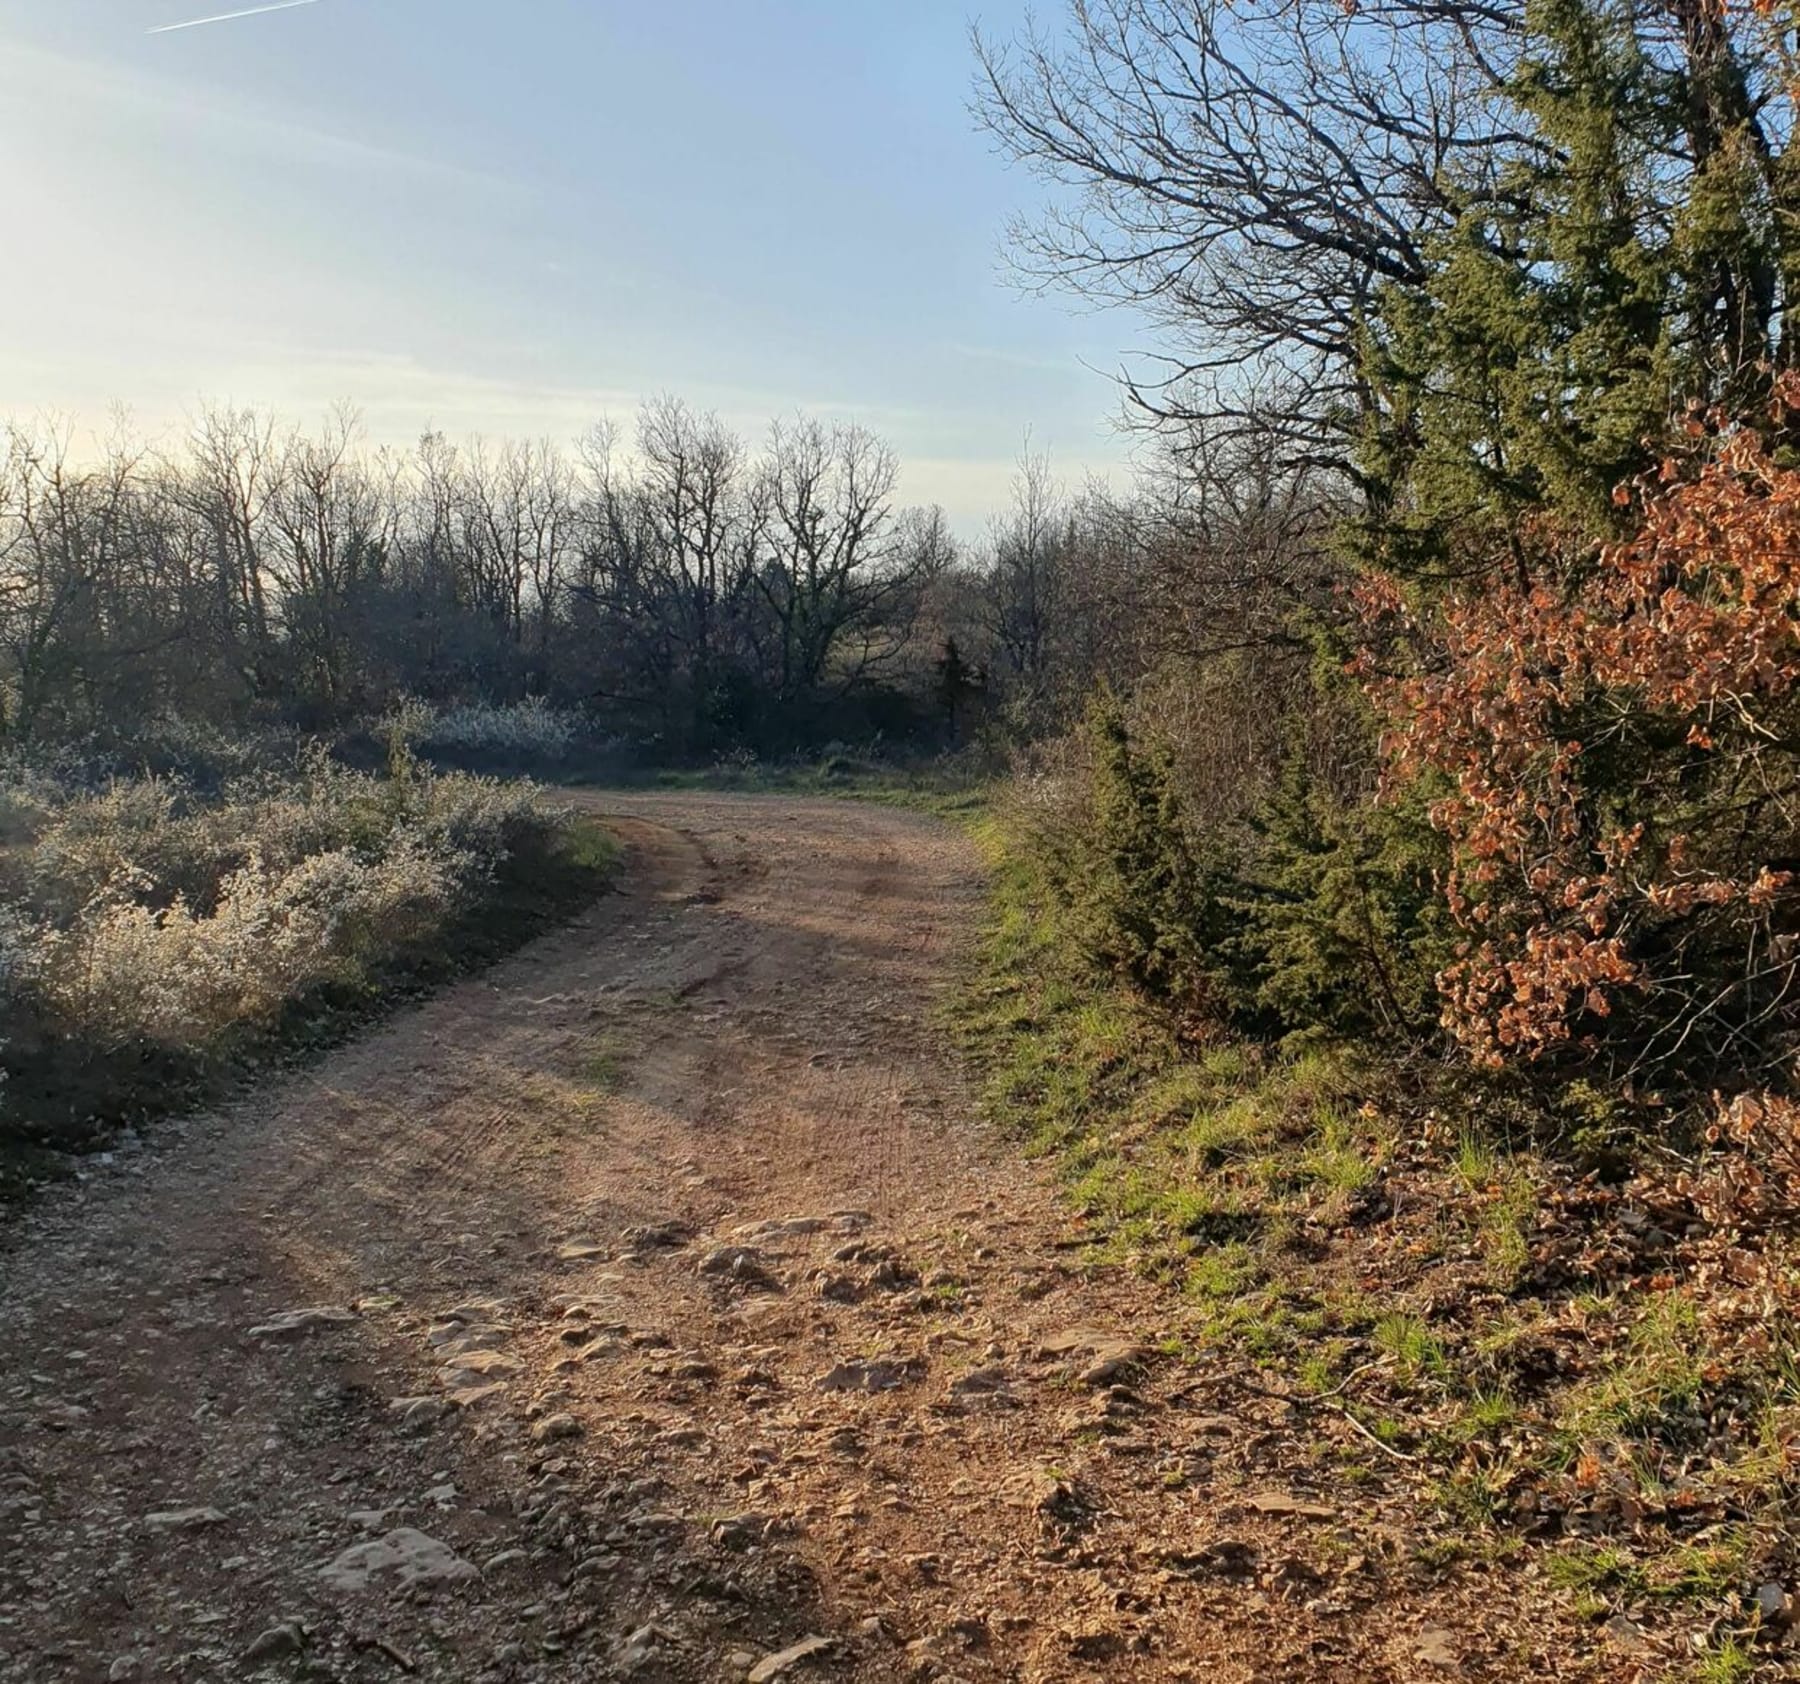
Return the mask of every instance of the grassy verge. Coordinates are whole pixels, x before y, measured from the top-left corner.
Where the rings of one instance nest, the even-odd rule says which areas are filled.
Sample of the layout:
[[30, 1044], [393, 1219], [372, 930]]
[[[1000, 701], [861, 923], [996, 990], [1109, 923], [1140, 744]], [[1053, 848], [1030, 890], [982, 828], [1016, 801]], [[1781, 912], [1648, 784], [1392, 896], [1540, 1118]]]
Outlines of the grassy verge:
[[284, 1002], [273, 1013], [231, 1024], [202, 1044], [127, 1044], [100, 1050], [73, 1033], [41, 1032], [27, 1049], [14, 1048], [0, 1120], [0, 1204], [77, 1168], [82, 1153], [102, 1148], [121, 1131], [227, 1097], [246, 1082], [341, 1043], [398, 1005], [501, 959], [590, 905], [613, 881], [620, 851], [612, 835], [592, 820], [571, 816], [532, 832], [442, 921], [414, 931], [394, 946], [372, 949]]
[[1604, 1639], [1642, 1640], [1663, 1656], [1700, 1654], [1691, 1676], [1718, 1682], [1774, 1662], [1786, 1615], [1771, 1587], [1795, 1589], [1800, 1373], [1792, 1323], [1775, 1312], [1800, 1279], [1791, 1237], [1765, 1233], [1751, 1249], [1701, 1234], [1668, 1173], [1594, 1150], [1594, 1117], [1577, 1148], [1508, 1129], [1504, 1095], [1448, 1088], [1441, 1074], [1397, 1069], [1347, 1045], [1290, 1051], [1235, 1042], [1194, 1045], [1080, 959], [1046, 873], [1002, 813], [979, 826], [992, 868], [992, 914], [956, 1021], [984, 1073], [989, 1110], [1053, 1167], [1098, 1254], [1160, 1278], [1175, 1296], [1179, 1354], [1202, 1374], [1241, 1374], [1254, 1391], [1287, 1401], [1293, 1433], [1282, 1468], [1345, 1491], [1401, 1484], [1418, 1498], [1420, 1561], [1443, 1569], [1465, 1559], [1510, 1555]]

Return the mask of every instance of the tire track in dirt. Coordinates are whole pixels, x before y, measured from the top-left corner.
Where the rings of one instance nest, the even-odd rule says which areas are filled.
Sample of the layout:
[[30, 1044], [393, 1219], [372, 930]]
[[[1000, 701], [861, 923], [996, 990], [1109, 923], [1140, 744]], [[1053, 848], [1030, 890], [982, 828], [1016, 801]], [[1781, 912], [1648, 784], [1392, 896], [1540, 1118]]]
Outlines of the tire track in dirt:
[[[829, 1644], [780, 1675], [846, 1679], [1405, 1679], [1444, 1676], [1444, 1654], [1469, 1676], [1616, 1677], [1540, 1618], [1502, 1565], [1477, 1590], [1521, 1614], [1494, 1638], [1464, 1582], [1415, 1570], [1403, 1545], [1413, 1490], [1387, 1469], [1347, 1500], [1305, 1459], [1282, 1407], [1157, 1352], [1180, 1307], [1070, 1248], [1068, 1223], [1028, 1168], [984, 1133], [930, 1017], [953, 957], [980, 914], [980, 874], [967, 841], [914, 814], [787, 797], [577, 796], [617, 827], [629, 850], [622, 891], [489, 973], [404, 1012], [360, 1041], [44, 1201], [0, 1251], [0, 1677], [26, 1679], [731, 1680], [811, 1635]], [[418, 1533], [444, 1547], [409, 1587], [388, 1567], [361, 1591], [345, 1583]], [[343, 1311], [283, 1339], [249, 1332], [311, 1305]], [[1274, 1485], [1300, 1506], [1258, 1507]]]

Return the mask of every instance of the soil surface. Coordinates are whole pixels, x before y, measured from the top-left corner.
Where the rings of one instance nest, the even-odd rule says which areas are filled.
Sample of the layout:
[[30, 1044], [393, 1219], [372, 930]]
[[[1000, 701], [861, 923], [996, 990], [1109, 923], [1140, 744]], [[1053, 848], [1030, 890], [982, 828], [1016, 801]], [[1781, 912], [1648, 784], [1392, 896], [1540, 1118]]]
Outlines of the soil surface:
[[628, 844], [621, 890], [557, 934], [222, 1112], [158, 1131], [16, 1217], [0, 1258], [0, 1678], [452, 1680], [1325, 1679], [1631, 1677], [1629, 1657], [1560, 1633], [1541, 1590], [1508, 1565], [1433, 1568], [1417, 1537], [1418, 1495], [1398, 1462], [1354, 1484], [1318, 1473], [1351, 1428], [1328, 1409], [1301, 1419], [1270, 1387], [1171, 1355], [1181, 1305], [1125, 1271], [1099, 1267], [1036, 1171], [984, 1130], [934, 1012], [983, 909], [978, 860], [961, 837], [923, 816], [848, 803], [771, 797], [586, 795]]

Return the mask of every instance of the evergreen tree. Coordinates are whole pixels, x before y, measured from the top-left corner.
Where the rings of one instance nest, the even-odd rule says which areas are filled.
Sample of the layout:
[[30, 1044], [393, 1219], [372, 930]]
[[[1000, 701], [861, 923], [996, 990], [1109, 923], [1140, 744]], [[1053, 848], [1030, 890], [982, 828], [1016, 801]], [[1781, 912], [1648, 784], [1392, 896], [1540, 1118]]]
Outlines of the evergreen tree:
[[1657, 15], [1621, 0], [1528, 0], [1525, 46], [1503, 88], [1519, 133], [1508, 159], [1480, 177], [1446, 183], [1461, 205], [1453, 228], [1430, 248], [1430, 273], [1423, 287], [1388, 286], [1374, 301], [1365, 336], [1366, 413], [1360, 463], [1372, 494], [1358, 549], [1402, 574], [1426, 583], [1506, 564], [1523, 580], [1552, 547], [1533, 542], [1549, 526], [1566, 554], [1620, 529], [1614, 489], [1655, 465], [1687, 404], [1723, 402], [1740, 408], [1761, 397], [1780, 354], [1778, 296], [1794, 262], [1793, 172], [1762, 129], [1749, 88], [1760, 47], [1753, 25], [1711, 18], [1704, 6], [1676, 10], [1682, 33], [1672, 46]]
[[936, 697], [948, 720], [950, 740], [953, 745], [960, 742], [963, 708], [986, 690], [986, 671], [972, 668], [963, 656], [954, 637], [948, 637], [940, 656], [934, 663]]
[[1166, 745], [1136, 743], [1117, 698], [1103, 691], [1091, 707], [1086, 729], [1094, 757], [1094, 830], [1079, 877], [1069, 885], [1086, 946], [1096, 960], [1122, 976], [1146, 996], [1181, 1011], [1228, 1015], [1235, 996], [1224, 961], [1234, 922], [1224, 892], [1229, 879], [1204, 859], [1192, 840], [1180, 804], [1172, 758]]
[[1443, 851], [1416, 796], [1391, 805], [1339, 801], [1311, 774], [1304, 744], [1296, 741], [1287, 755], [1278, 787], [1255, 819], [1240, 899], [1244, 918], [1232, 951], [1264, 1022], [1282, 1033], [1323, 1029], [1335, 1034], [1415, 1039], [1429, 1032], [1438, 1014], [1433, 976], [1449, 955], [1448, 925], [1434, 873]]
[[1533, 40], [1507, 90], [1534, 145], [1489, 179], [1461, 185], [1463, 206], [1454, 229], [1432, 249], [1433, 271], [1423, 290], [1390, 289], [1381, 299], [1368, 341], [1368, 378], [1377, 398], [1364, 464], [1382, 491], [1371, 547], [1400, 572], [1423, 577], [1519, 557], [1513, 542], [1524, 512], [1549, 508], [1586, 534], [1610, 529], [1613, 486], [1644, 468], [1666, 421], [1673, 381], [1667, 310], [1674, 288], [1670, 230], [1643, 215], [1650, 197], [1659, 109], [1652, 78], [1624, 11], [1589, 0], [1533, 0], [1526, 13]]

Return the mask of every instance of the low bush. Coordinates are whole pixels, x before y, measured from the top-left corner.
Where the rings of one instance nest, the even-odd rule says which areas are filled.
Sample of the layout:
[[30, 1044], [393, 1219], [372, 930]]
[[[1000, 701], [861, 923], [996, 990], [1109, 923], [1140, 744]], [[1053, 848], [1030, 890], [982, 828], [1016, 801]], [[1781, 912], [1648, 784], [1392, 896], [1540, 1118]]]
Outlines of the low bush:
[[1069, 934], [1099, 968], [1128, 982], [1144, 1000], [1170, 1013], [1190, 1039], [1237, 1031], [1266, 1039], [1366, 1036], [1412, 1045], [1430, 1037], [1436, 1015], [1433, 976], [1447, 949], [1448, 922], [1435, 877], [1444, 851], [1417, 799], [1379, 805], [1341, 795], [1311, 768], [1305, 745], [1296, 742], [1273, 772], [1265, 796], [1231, 823], [1198, 821], [1176, 749], [1117, 699], [1107, 695], [1090, 710], [1081, 742], [1056, 772], [1035, 778], [1022, 811], [1033, 841], [1069, 910]]
[[[11, 838], [0, 847], [0, 1002], [7, 1028], [0, 1055], [0, 1138], [71, 1145], [128, 1117], [183, 1102], [235, 1062], [299, 1033], [313, 1038], [398, 985], [525, 934], [573, 897], [596, 888], [604, 860], [590, 845], [582, 860], [568, 857], [568, 821], [529, 785], [424, 771], [402, 752], [386, 779], [350, 770], [311, 749], [289, 770], [235, 778], [213, 797], [172, 778], [121, 779], [92, 794], [19, 785], [0, 804]], [[502, 907], [510, 931], [482, 927]]]
[[548, 763], [565, 759], [588, 732], [580, 715], [535, 698], [513, 703], [468, 702], [441, 708], [412, 700], [391, 711], [376, 728], [383, 737], [397, 735], [418, 751], [431, 756], [500, 756], [515, 762]]

